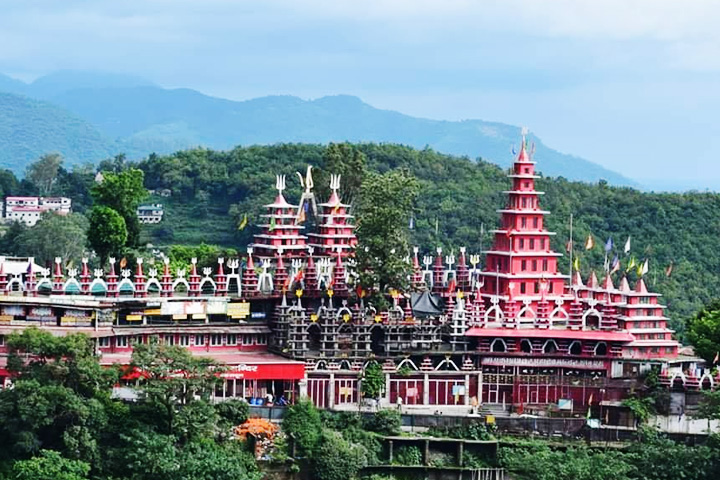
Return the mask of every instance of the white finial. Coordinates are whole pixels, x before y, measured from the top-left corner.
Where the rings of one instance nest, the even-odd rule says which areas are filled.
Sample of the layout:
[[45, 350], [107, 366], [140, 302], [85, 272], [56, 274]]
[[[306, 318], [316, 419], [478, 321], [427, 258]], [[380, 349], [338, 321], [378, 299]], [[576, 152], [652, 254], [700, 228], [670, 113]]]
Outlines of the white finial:
[[191, 263], [193, 264], [197, 264], [197, 259], [198, 258], [194, 257], [192, 258], [191, 259]]
[[330, 187], [333, 192], [337, 193], [340, 187], [340, 181], [341, 175], [339, 174], [331, 174], [330, 179]]
[[465, 254], [466, 252], [466, 247], [462, 246], [459, 250], [461, 254]]
[[116, 262], [116, 261], [115, 257], [110, 257], [109, 259], [109, 263], [111, 264], [115, 264]]
[[314, 182], [312, 176], [312, 166], [308, 164], [305, 180], [305, 189], [306, 193], [310, 193], [311, 191], [314, 186]]
[[212, 272], [212, 268], [210, 267], [204, 267], [203, 269], [203, 273], [205, 277], [209, 277]]
[[247, 250], [248, 255], [252, 255], [253, 253], [253, 247], [248, 247]]
[[419, 251], [419, 247], [415, 246], [414, 248], [413, 246], [413, 252], [416, 256], [417, 255]]
[[60, 264], [62, 261], [61, 257], [56, 257], [55, 256], [54, 261], [56, 264]]
[[219, 265], [223, 265], [225, 261], [223, 257], [219, 257], [217, 261]]
[[308, 246], [308, 251], [310, 253], [308, 254], [312, 256], [314, 252], [314, 250], [315, 250], [313, 246]]
[[163, 261], [165, 265], [169, 265], [170, 261], [169, 257], [165, 257], [164, 256]]
[[442, 247], [437, 247], [436, 250], [437, 254], [440, 255], [442, 254]]
[[285, 175], [276, 175], [276, 188], [281, 195], [286, 188], [286, 184]]
[[143, 258], [139, 257], [136, 260], [136, 261], [138, 265], [142, 265], [143, 263]]
[[157, 272], [158, 273], [156, 268], [150, 268], [149, 271], [149, 276], [150, 278], [154, 278], [157, 276]]
[[87, 257], [83, 257], [82, 259], [82, 263], [84, 264], [88, 263], [88, 259]]
[[104, 275], [104, 271], [101, 269], [94, 269], [94, 274], [95, 278], [100, 278]]

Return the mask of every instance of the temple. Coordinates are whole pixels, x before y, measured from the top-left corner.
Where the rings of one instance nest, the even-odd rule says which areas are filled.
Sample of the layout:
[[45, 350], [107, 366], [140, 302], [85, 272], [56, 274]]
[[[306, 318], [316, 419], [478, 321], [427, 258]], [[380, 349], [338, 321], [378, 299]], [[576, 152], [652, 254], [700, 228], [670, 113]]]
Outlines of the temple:
[[[218, 259], [216, 265], [198, 265], [195, 260], [186, 268], [172, 272], [167, 261], [137, 259], [132, 266], [110, 259], [109, 265], [91, 268], [86, 258], [79, 268], [67, 267], [59, 257], [51, 270], [36, 266], [32, 259], [0, 259], [0, 355], [7, 353], [3, 336], [33, 325], [59, 335], [81, 331], [94, 339], [103, 364], [128, 363], [134, 344], [153, 341], [186, 347], [194, 354], [210, 357], [228, 366], [223, 384], [215, 393], [216, 399], [239, 397], [262, 402], [268, 394], [291, 401], [305, 394], [322, 408], [357, 408], [362, 396], [362, 379], [369, 362], [378, 362], [386, 379], [380, 403], [384, 405], [463, 407], [476, 402], [489, 408], [516, 408], [570, 405], [580, 411], [594, 403], [623, 400], [644, 372], [656, 368], [667, 385], [688, 388], [714, 387], [717, 379], [697, 369], [696, 359], [683, 357], [668, 325], [658, 294], [649, 292], [641, 275], [630, 288], [630, 279], [605, 271], [601, 283], [593, 271], [584, 282], [579, 272], [565, 276], [558, 265], [562, 254], [553, 251], [540, 200], [532, 151], [524, 139], [509, 176], [510, 185], [492, 245], [483, 258], [460, 247], [457, 252], [397, 252], [409, 262], [409, 288], [389, 292], [390, 308], [379, 310], [365, 299], [364, 291], [355, 284], [353, 256], [357, 243], [351, 205], [341, 202], [341, 176], [331, 175], [329, 199], [315, 205], [311, 169], [301, 181], [305, 190], [296, 206], [284, 199], [285, 175], [276, 177], [277, 193], [243, 259]], [[4, 382], [12, 381], [4, 367], [6, 358], [0, 357], [0, 376]], [[312, 232], [304, 232], [310, 215], [315, 215]]]

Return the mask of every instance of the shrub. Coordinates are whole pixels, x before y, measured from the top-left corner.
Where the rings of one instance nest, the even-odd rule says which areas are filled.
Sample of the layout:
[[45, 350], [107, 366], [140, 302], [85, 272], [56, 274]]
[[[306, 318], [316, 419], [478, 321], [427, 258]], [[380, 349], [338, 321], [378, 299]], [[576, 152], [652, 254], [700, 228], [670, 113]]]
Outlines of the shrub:
[[382, 409], [374, 414], [373, 416], [365, 419], [365, 428], [371, 431], [379, 433], [383, 435], [398, 435], [401, 431], [401, 416], [399, 411], [391, 409]]
[[351, 443], [346, 440], [337, 432], [325, 431], [322, 436], [322, 439], [313, 455], [312, 470], [314, 480], [346, 480], [355, 478], [360, 470], [367, 465], [366, 451], [362, 446]]
[[319, 441], [322, 430], [322, 422], [320, 413], [309, 399], [304, 399], [289, 407], [283, 420], [282, 427], [285, 432], [292, 437], [298, 455], [307, 457], [311, 456]]
[[394, 456], [393, 464], [404, 465], [422, 465], [422, 454], [419, 448], [415, 446], [410, 446], [406, 445], [398, 448]]
[[217, 403], [215, 406], [216, 411], [219, 416], [234, 426], [241, 425], [247, 421], [249, 414], [249, 406], [246, 401], [238, 399], [233, 399]]

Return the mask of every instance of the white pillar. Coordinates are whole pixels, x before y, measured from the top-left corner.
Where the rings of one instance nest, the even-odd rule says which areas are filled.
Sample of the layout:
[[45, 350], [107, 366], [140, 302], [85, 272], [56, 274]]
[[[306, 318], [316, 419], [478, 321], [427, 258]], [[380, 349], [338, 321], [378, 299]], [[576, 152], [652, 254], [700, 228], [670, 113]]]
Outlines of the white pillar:
[[429, 397], [430, 399], [429, 390], [429, 377], [428, 373], [424, 373], [423, 378], [423, 405], [429, 405]]
[[334, 405], [335, 397], [335, 378], [334, 373], [330, 373], [329, 386], [328, 390], [329, 396], [327, 404], [330, 409], [334, 408], [335, 404]]
[[465, 384], [464, 393], [464, 405], [469, 405], [470, 391], [469, 392], [470, 382], [470, 375], [466, 373], [464, 380], [464, 386]]
[[385, 376], [385, 390], [381, 400], [381, 407], [382, 405], [389, 406], [390, 404], [390, 373], [386, 373]]

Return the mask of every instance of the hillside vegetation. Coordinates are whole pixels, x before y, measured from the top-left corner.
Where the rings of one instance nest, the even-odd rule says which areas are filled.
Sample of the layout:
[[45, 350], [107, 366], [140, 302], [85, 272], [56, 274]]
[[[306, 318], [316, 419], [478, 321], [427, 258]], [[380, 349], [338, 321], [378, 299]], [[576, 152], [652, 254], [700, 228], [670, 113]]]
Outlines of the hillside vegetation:
[[[631, 255], [640, 262], [649, 258], [650, 272], [645, 276], [649, 287], [665, 295], [675, 327], [682, 330], [682, 321], [711, 299], [720, 286], [720, 256], [716, 232], [720, 227], [720, 195], [706, 193], [648, 194], [629, 188], [612, 187], [603, 182], [596, 185], [572, 182], [559, 177], [538, 180], [538, 189], [546, 192], [540, 204], [553, 213], [547, 217], [547, 228], [558, 233], [553, 239], [553, 248], [564, 253], [568, 238], [570, 214], [574, 216], [575, 253], [579, 255], [583, 277], [587, 278], [591, 269], [602, 275], [605, 240], [612, 236], [616, 247], [611, 256], [623, 247], [628, 236], [632, 236], [632, 251], [628, 257], [619, 251], [623, 273]], [[174, 192], [170, 199], [162, 199], [169, 207], [163, 224], [146, 228], [146, 238], [156, 244], [209, 242], [238, 248], [250, 241], [264, 204], [270, 203], [275, 196], [274, 175], [279, 172], [288, 176], [288, 200], [297, 201], [301, 189], [293, 172], [304, 170], [309, 163], [317, 167], [316, 190], [326, 189], [317, 180], [323, 173], [325, 147], [320, 145], [283, 144], [272, 146], [241, 147], [225, 152], [202, 149], [189, 150], [166, 156], [152, 156], [138, 164], [145, 171], [146, 187], [153, 189], [169, 188]], [[421, 190], [416, 207], [413, 240], [427, 254], [440, 245], [449, 251], [466, 246], [470, 252], [477, 252], [489, 245], [499, 217], [496, 212], [505, 202], [503, 191], [510, 187], [505, 171], [489, 163], [441, 154], [429, 149], [419, 150], [397, 145], [360, 144], [355, 147], [366, 155], [368, 169], [381, 172], [398, 168], [408, 169], [420, 182]], [[589, 234], [594, 235], [595, 247], [588, 252], [583, 247]], [[239, 232], [236, 227], [246, 213], [251, 225]], [[560, 263], [569, 274], [570, 265], [566, 257]], [[543, 160], [539, 153], [536, 157], [539, 169], [543, 170]], [[627, 274], [632, 283], [637, 277], [634, 270]], [[671, 262], [673, 266], [670, 277], [665, 274]], [[615, 273], [613, 280], [618, 284], [621, 277]]]

